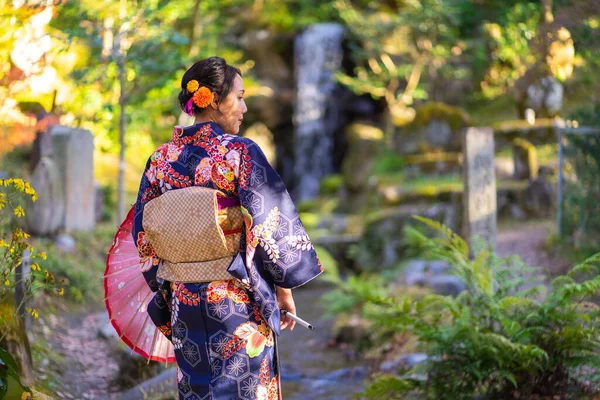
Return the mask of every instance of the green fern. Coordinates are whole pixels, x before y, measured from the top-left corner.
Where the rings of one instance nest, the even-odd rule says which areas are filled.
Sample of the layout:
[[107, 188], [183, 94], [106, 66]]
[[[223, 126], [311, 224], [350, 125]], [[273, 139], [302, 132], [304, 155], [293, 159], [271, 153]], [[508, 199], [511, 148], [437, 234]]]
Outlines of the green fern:
[[[363, 307], [363, 315], [371, 320], [374, 330], [390, 335], [394, 332], [411, 332], [427, 351], [431, 361], [419, 367], [427, 379], [417, 384], [413, 375], [399, 376], [385, 376], [375, 379], [365, 392], [367, 398], [403, 398], [416, 391], [426, 398], [472, 398], [477, 395], [506, 396], [517, 387], [522, 396], [551, 394], [577, 382], [573, 372], [581, 367], [596, 368], [600, 367], [600, 308], [590, 301], [600, 289], [599, 268], [600, 254], [591, 257], [575, 267], [566, 275], [555, 278], [548, 287], [538, 284], [544, 280], [538, 269], [529, 267], [517, 257], [500, 258], [482, 246], [473, 246], [482, 249], [471, 253], [465, 241], [441, 223], [420, 217], [415, 218], [434, 232], [431, 238], [411, 227], [404, 230], [411, 245], [427, 258], [445, 260], [453, 266], [452, 272], [465, 282], [467, 289], [456, 297], [429, 295], [418, 298], [407, 296], [389, 297], [386, 282], [370, 278], [345, 281], [342, 291]], [[589, 279], [576, 280], [583, 274]]]

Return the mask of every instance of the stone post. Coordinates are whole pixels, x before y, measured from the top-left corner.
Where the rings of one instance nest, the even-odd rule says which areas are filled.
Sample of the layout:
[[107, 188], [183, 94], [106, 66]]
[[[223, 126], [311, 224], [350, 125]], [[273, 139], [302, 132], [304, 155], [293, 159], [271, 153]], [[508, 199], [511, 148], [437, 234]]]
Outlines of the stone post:
[[94, 150], [93, 136], [89, 131], [62, 126], [54, 126], [51, 131], [53, 142], [54, 157], [64, 183], [65, 205], [64, 230], [68, 232], [78, 230], [88, 231], [93, 229], [95, 224], [95, 191], [93, 154]]
[[472, 127], [466, 129], [463, 135], [464, 166], [463, 170], [464, 178], [464, 198], [465, 234], [472, 250], [473, 238], [478, 237], [484, 240], [494, 249], [496, 244], [497, 228], [497, 218], [496, 187], [494, 161], [494, 136], [493, 129]]

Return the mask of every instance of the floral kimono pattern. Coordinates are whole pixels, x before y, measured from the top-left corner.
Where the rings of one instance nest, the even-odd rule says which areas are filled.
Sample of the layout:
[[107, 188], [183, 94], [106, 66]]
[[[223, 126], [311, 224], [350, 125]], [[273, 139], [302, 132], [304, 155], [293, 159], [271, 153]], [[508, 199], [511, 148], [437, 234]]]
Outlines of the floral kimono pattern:
[[[225, 134], [215, 123], [202, 123], [187, 128], [175, 127], [171, 140], [158, 148], [149, 158], [141, 182], [136, 204], [133, 234], [140, 256], [140, 269], [152, 290], [158, 292], [148, 306], [148, 313], [161, 332], [173, 342], [179, 368], [178, 382], [181, 399], [257, 399], [274, 400], [280, 398], [276, 348], [280, 319], [274, 285], [286, 288], [297, 287], [318, 276], [323, 269], [291, 199], [281, 179], [269, 164], [260, 148], [251, 139]], [[155, 275], [162, 261], [157, 257], [145, 236], [142, 225], [144, 204], [163, 193], [193, 185], [211, 187], [231, 196], [239, 197], [245, 224], [238, 255], [234, 256], [228, 270], [232, 279], [200, 283], [162, 282]]]

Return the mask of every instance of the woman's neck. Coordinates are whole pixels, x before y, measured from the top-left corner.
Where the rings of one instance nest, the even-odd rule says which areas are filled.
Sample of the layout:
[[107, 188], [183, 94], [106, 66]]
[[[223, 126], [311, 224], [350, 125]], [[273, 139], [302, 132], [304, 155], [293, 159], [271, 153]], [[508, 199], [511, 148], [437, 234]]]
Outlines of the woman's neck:
[[195, 120], [195, 124], [197, 124], [211, 122], [217, 123], [215, 119], [210, 114], [206, 113], [201, 113], [203, 114], [196, 115]]

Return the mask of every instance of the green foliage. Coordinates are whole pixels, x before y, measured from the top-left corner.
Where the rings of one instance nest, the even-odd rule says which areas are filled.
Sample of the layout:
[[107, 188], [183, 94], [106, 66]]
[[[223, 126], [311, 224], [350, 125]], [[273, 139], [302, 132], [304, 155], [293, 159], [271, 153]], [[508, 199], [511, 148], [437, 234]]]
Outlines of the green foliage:
[[325, 177], [320, 181], [319, 188], [319, 194], [322, 196], [331, 196], [336, 195], [339, 189], [343, 184], [343, 174], [333, 174]]
[[372, 1], [363, 7], [353, 5], [350, 1], [339, 0], [334, 2], [344, 23], [349, 28], [350, 36], [357, 44], [353, 46], [352, 53], [356, 66], [351, 75], [341, 72], [336, 75], [338, 81], [358, 94], [369, 94], [374, 98], [385, 98], [391, 120], [398, 125], [411, 121], [414, 116], [414, 109], [410, 108], [415, 99], [426, 99], [431, 85], [437, 77], [452, 78], [456, 69], [450, 61], [456, 57], [458, 42], [458, 10], [457, 5], [461, 1], [449, 0], [444, 1], [432, 0], [405, 2], [393, 8]]
[[385, 175], [390, 173], [394, 174], [402, 171], [405, 165], [405, 161], [403, 157], [396, 152], [388, 149], [384, 149], [379, 156], [374, 159], [373, 174], [378, 176]]
[[[419, 298], [403, 295], [393, 297], [380, 295], [381, 283], [367, 281], [344, 283], [342, 291], [352, 300], [344, 300], [349, 304], [364, 304], [369, 311], [364, 314], [372, 320], [374, 329], [380, 331], [411, 332], [430, 356], [429, 361], [403, 376], [381, 376], [366, 391], [367, 398], [401, 398], [415, 391], [428, 398], [468, 399], [480, 394], [503, 398], [517, 388], [522, 396], [532, 395], [557, 394], [570, 385], [577, 384], [573, 371], [581, 366], [600, 367], [600, 307], [590, 301], [600, 288], [600, 254], [591, 257], [573, 268], [569, 274], [555, 278], [548, 289], [539, 283], [542, 279], [537, 269], [526, 266], [518, 257], [500, 258], [491, 252], [476, 248], [471, 254], [465, 241], [446, 227], [434, 221], [416, 217], [435, 233], [432, 238], [412, 229], [410, 242], [430, 258], [444, 260], [453, 265], [453, 272], [466, 283], [467, 290], [455, 298], [431, 294]], [[574, 279], [583, 275], [588, 278], [580, 281]], [[415, 376], [425, 376], [419, 381]]]
[[[60, 294], [64, 293], [64, 288], [57, 284], [53, 275], [46, 269], [42, 269], [38, 262], [45, 260], [47, 256], [45, 252], [36, 253], [33, 248], [28, 242], [29, 235], [20, 228], [15, 226], [14, 219], [25, 217], [25, 212], [22, 206], [18, 204], [21, 193], [29, 196], [33, 201], [37, 201], [37, 195], [29, 183], [20, 179], [9, 178], [11, 179], [0, 179], [0, 303], [6, 304], [11, 302], [17, 285], [23, 285], [25, 290], [22, 302], [31, 297], [39, 290], [55, 291]], [[32, 262], [30, 275], [23, 282], [14, 280], [15, 271], [23, 261], [23, 253], [29, 250], [29, 257]], [[31, 314], [34, 318], [38, 318], [38, 312], [34, 309], [28, 308], [24, 311]], [[5, 317], [0, 317], [0, 326], [6, 325], [11, 322], [3, 319]], [[16, 304], [15, 313], [22, 312], [21, 308], [22, 304]], [[3, 329], [0, 335], [1, 340], [5, 333]]]
[[[570, 133], [564, 135], [563, 142], [564, 176], [563, 191], [563, 200], [561, 206], [562, 213], [561, 224], [561, 237], [584, 251], [597, 251], [600, 245], [600, 210], [598, 200], [600, 196], [600, 134], [584, 134]], [[595, 111], [600, 114], [600, 107]]]
[[[22, 384], [18, 372], [17, 364], [13, 357], [7, 351], [0, 347], [0, 398], [4, 399], [8, 392], [10, 391], [12, 396], [16, 394], [20, 399], [23, 392], [30, 392], [30, 389]], [[16, 385], [18, 387], [12, 387]]]

